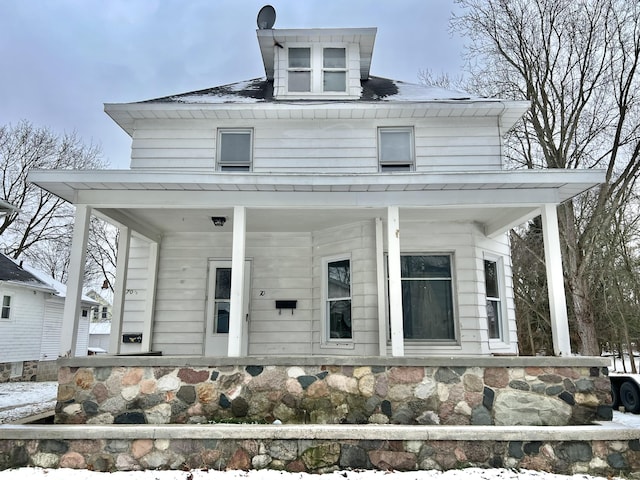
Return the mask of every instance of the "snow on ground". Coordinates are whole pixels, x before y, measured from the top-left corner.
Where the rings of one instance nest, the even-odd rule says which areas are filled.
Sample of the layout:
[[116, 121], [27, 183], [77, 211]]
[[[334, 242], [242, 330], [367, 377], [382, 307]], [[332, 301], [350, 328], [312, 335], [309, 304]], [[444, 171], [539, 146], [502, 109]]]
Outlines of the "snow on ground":
[[19, 419], [46, 412], [55, 409], [57, 390], [57, 382], [13, 382], [11, 383], [0, 383], [0, 424], [14, 422]]
[[[577, 474], [572, 476], [560, 475], [528, 470], [488, 469], [472, 468], [442, 472], [434, 471], [398, 472], [366, 471], [344, 471], [321, 475], [264, 470], [246, 472], [242, 471], [229, 471], [225, 472], [196, 470], [188, 471], [149, 471], [101, 473], [84, 470], [62, 469], [46, 469], [27, 467], [23, 468], [0, 471], [0, 480], [544, 480], [606, 480], [602, 477]], [[17, 382], [15, 383], [0, 383], [0, 423], [10, 423], [21, 418], [54, 409], [57, 390], [57, 382]], [[628, 414], [614, 412], [613, 422], [625, 425], [632, 428], [640, 428], [640, 415]]]

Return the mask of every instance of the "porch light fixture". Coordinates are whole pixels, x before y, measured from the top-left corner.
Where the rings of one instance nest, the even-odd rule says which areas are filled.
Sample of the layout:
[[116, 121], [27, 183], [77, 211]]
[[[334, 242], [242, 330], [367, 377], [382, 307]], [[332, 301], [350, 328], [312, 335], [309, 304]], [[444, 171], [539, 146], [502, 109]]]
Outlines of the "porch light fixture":
[[211, 219], [215, 227], [223, 227], [226, 221], [226, 217], [224, 217], [212, 216]]

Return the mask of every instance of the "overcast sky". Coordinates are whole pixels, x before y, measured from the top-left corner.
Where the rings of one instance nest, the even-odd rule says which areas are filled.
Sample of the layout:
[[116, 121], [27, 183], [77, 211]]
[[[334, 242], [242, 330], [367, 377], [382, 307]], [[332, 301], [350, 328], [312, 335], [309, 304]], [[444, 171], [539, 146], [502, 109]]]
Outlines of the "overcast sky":
[[269, 2], [278, 12], [274, 28], [378, 27], [371, 69], [373, 75], [417, 83], [419, 70], [430, 69], [436, 74], [446, 72], [455, 76], [462, 68], [462, 39], [449, 33], [449, 20], [454, 7], [452, 0], [239, 0], [0, 0], [0, 126], [25, 119], [37, 126], [46, 126], [58, 133], [75, 131], [84, 141], [99, 144], [111, 168], [128, 168], [131, 140], [103, 111], [103, 103], [126, 103], [191, 91], [264, 76], [255, 30], [257, 12]]

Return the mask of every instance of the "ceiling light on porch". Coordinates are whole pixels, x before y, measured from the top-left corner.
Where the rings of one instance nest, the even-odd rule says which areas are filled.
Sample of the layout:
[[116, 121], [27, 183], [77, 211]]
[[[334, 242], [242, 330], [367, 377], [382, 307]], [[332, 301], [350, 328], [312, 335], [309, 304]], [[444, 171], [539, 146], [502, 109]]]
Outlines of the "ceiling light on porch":
[[211, 219], [215, 227], [223, 227], [226, 221], [226, 217], [220, 216], [212, 216]]

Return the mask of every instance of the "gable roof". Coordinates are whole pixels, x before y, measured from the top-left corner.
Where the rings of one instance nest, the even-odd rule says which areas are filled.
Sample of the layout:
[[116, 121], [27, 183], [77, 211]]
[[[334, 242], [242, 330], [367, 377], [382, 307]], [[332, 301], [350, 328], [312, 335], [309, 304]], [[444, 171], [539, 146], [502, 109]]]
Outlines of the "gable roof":
[[4, 254], [0, 254], [0, 281], [16, 285], [23, 286], [55, 292], [53, 288], [42, 281], [35, 275]]

